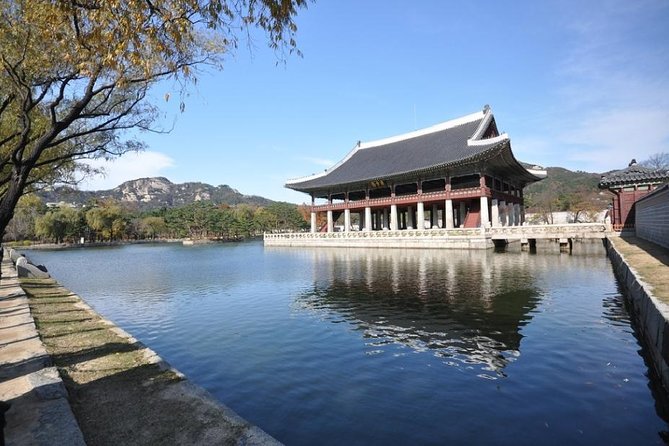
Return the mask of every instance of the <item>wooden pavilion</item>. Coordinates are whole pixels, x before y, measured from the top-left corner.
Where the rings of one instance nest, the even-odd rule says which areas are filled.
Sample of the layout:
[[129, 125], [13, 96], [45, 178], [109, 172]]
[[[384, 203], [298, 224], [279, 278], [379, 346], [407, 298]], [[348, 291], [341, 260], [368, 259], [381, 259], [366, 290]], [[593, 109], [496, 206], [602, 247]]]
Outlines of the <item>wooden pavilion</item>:
[[[309, 194], [311, 198], [311, 232], [335, 232], [335, 222], [343, 215], [342, 232], [442, 228], [465, 228], [511, 226], [523, 225], [524, 219], [523, 188], [528, 184], [544, 178], [547, 174], [541, 167], [521, 164], [514, 157], [508, 135], [499, 132], [492, 110], [487, 105], [482, 111], [409, 133], [366, 143], [359, 142], [343, 160], [321, 173], [287, 182], [286, 187]], [[327, 213], [326, 223], [318, 229], [316, 222], [319, 213]], [[358, 213], [357, 224], [353, 226], [351, 215]], [[324, 204], [316, 204], [317, 199], [327, 200]]]

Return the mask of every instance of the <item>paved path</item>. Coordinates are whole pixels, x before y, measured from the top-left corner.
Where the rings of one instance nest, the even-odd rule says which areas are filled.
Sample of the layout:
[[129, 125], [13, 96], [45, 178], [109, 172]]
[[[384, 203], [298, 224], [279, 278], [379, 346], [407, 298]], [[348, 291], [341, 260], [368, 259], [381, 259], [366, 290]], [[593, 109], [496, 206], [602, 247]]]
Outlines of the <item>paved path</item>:
[[623, 237], [610, 237], [609, 240], [615, 247], [618, 252], [623, 255], [629, 265], [643, 282], [650, 286], [653, 296], [664, 303], [669, 304], [669, 249], [636, 237], [628, 236]]
[[6, 414], [5, 438], [7, 445], [85, 445], [83, 437], [68, 402], [66, 390], [56, 368], [52, 366], [50, 358], [38, 335], [28, 304], [27, 296], [19, 285], [16, 271], [6, 255], [1, 265], [2, 275], [0, 282], [0, 400], [11, 403], [11, 407]]

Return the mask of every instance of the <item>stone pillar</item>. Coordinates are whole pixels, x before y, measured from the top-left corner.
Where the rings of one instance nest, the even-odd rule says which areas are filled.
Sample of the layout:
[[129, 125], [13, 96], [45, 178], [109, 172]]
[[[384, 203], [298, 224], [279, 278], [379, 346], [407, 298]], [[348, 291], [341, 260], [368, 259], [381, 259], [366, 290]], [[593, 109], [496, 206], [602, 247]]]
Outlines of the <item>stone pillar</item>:
[[346, 208], [344, 212], [345, 221], [344, 226], [344, 232], [348, 232], [350, 231], [351, 223], [350, 213], [350, 209]]
[[333, 212], [332, 210], [328, 210], [327, 213], [327, 232], [330, 233], [334, 232], [334, 225], [333, 216]]
[[500, 226], [506, 226], [507, 224], [507, 209], [505, 201], [501, 200], [498, 205], [499, 207], [499, 222]]
[[423, 202], [418, 202], [417, 205], [416, 227], [418, 229], [425, 229], [424, 220], [424, 206]]
[[311, 228], [310, 232], [312, 233], [316, 233], [317, 231], [317, 216], [316, 212], [312, 211], [311, 214]]
[[465, 221], [466, 215], [466, 206], [465, 202], [460, 202], [459, 207], [459, 226], [463, 226]]
[[491, 226], [494, 227], [498, 227], [500, 224], [498, 201], [497, 199], [492, 199], [491, 204]]
[[398, 221], [398, 217], [397, 206], [394, 204], [391, 205], [390, 214], [390, 229], [394, 231], [398, 230], [399, 228]]
[[388, 208], [384, 208], [383, 211], [383, 224], [382, 229], [384, 230], [388, 230], [389, 228], [389, 215]]
[[490, 227], [490, 222], [488, 206], [488, 197], [484, 196], [480, 196], [480, 205], [481, 211], [480, 209], [481, 225], [483, 227]]
[[364, 221], [365, 223], [364, 216], [365, 218], [364, 211], [359, 211], [358, 214], [358, 229], [359, 231], [363, 231], [364, 225], [365, 227]]
[[520, 207], [520, 224], [523, 225], [525, 224], [525, 210], [524, 205], [521, 204]]
[[444, 223], [444, 227], [447, 229], [452, 229], [454, 226], [453, 212], [452, 201], [451, 199], [447, 199], [446, 201], [445, 199]]
[[437, 228], [439, 227], [438, 220], [438, 205], [433, 203], [432, 207], [430, 220], [431, 226], [431, 228]]
[[520, 205], [521, 204], [518, 203], [514, 204], [514, 222], [516, 226], [520, 226], [522, 225], [521, 218], [521, 214]]
[[372, 216], [372, 212], [370, 207], [365, 207], [365, 223], [364, 230], [368, 232], [372, 230], [372, 223], [373, 225]]
[[412, 206], [408, 206], [407, 213], [407, 229], [413, 229], [416, 227], [414, 221], [415, 217], [414, 213], [413, 208]]
[[514, 204], [513, 203], [509, 203], [507, 204], [508, 214], [508, 225], [510, 226], [514, 226], [516, 225]]

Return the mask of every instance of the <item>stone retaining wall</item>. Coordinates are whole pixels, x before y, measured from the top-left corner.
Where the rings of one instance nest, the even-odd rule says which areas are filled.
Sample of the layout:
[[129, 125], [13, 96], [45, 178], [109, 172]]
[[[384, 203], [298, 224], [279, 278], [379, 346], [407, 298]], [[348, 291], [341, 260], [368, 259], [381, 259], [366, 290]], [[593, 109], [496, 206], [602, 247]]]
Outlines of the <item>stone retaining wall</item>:
[[664, 185], [636, 202], [635, 206], [636, 210], [635, 228], [637, 237], [653, 242], [664, 247], [669, 248], [669, 185]]
[[665, 389], [669, 389], [669, 305], [659, 301], [651, 292], [648, 285], [641, 280], [638, 275], [625, 259], [623, 255], [619, 253], [611, 242], [607, 241], [607, 251], [617, 276], [626, 288], [633, 311], [634, 322], [640, 331], [648, 348], [652, 364], [659, 376]]

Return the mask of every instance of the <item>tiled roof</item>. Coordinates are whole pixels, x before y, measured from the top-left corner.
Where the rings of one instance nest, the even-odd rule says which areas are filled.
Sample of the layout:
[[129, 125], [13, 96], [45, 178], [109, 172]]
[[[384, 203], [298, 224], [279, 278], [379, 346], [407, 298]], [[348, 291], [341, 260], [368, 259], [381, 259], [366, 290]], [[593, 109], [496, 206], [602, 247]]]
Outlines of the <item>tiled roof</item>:
[[487, 107], [484, 111], [443, 123], [430, 128], [374, 142], [358, 144], [340, 163], [322, 173], [299, 179], [288, 181], [286, 187], [302, 191], [321, 189], [344, 184], [360, 183], [380, 179], [395, 177], [414, 172], [418, 173], [432, 169], [465, 163], [496, 149], [508, 141], [508, 136], [504, 134], [486, 139], [482, 138], [489, 126], [494, 124], [494, 117]]
[[600, 188], [604, 188], [612, 186], [649, 182], [656, 183], [665, 181], [669, 181], [669, 171], [665, 170], [658, 170], [652, 169], [633, 163], [630, 166], [622, 170], [614, 171], [602, 176], [599, 185]]

